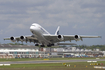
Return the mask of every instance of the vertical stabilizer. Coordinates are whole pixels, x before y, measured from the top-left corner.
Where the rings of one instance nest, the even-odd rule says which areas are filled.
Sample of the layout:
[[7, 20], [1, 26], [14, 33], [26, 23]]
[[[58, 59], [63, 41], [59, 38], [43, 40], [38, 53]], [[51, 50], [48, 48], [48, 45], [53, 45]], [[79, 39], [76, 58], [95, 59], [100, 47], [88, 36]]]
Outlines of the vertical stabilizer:
[[59, 31], [60, 27], [59, 25], [55, 33], [55, 35], [59, 35]]

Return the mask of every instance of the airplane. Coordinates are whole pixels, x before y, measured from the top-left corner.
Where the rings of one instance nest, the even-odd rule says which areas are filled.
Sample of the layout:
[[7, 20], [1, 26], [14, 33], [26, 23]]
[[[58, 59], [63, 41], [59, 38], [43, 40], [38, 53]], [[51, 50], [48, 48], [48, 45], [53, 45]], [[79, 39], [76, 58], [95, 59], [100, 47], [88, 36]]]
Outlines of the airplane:
[[34, 23], [30, 26], [30, 30], [32, 33], [32, 35], [28, 35], [16, 37], [13, 36], [8, 38], [4, 38], [4, 40], [12, 40], [10, 41], [14, 42], [18, 41], [16, 42], [21, 41], [21, 42], [25, 41], [27, 43], [28, 42], [32, 43], [31, 42], [35, 43], [35, 46], [39, 46], [39, 44], [42, 48], [43, 47], [47, 46], [48, 47], [60, 45], [77, 45], [74, 43], [62, 43], [60, 42], [70, 41], [71, 42], [73, 40], [78, 41], [82, 40], [80, 41], [83, 41], [83, 38], [101, 38], [101, 36], [93, 36], [79, 35], [63, 35], [59, 34], [59, 31], [60, 27], [59, 25], [55, 33], [56, 34], [51, 34], [43, 28], [43, 27], [36, 23]]

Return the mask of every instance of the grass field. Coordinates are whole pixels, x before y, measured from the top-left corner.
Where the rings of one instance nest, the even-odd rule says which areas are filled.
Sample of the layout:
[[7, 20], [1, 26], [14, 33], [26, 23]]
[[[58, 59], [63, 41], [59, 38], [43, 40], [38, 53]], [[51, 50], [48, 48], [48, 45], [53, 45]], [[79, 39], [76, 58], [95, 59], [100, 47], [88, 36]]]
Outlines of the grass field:
[[[89, 64], [91, 63], [83, 62], [73, 62], [69, 63], [66, 64], [70, 64], [70, 67], [66, 67], [65, 65], [62, 65], [62, 63], [48, 63], [34, 64], [12, 64], [9, 66], [0, 66], [0, 70], [20, 70], [18, 69], [23, 70], [99, 70], [101, 69], [96, 69], [92, 67], [94, 66]], [[105, 61], [98, 61], [98, 63], [102, 63], [104, 64], [99, 66], [105, 66]]]
[[[25, 61], [38, 60], [42, 60], [46, 59], [53, 60], [68, 60], [75, 59], [73, 60], [78, 59], [86, 59], [84, 60], [89, 59], [97, 59], [95, 58], [89, 58], [85, 57], [87, 58], [18, 58], [6, 59], [0, 59], [0, 62], [5, 61]], [[101, 57], [103, 58], [99, 58], [101, 59], [105, 59], [105, 57]]]

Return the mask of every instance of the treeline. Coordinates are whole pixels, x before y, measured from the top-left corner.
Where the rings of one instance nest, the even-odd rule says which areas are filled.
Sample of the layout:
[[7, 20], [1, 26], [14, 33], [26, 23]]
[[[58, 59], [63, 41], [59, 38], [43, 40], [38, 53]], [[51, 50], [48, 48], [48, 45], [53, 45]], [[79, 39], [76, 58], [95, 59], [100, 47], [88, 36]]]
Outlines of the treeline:
[[14, 45], [25, 45], [22, 43], [9, 43], [7, 44]]
[[105, 45], [94, 45], [90, 46], [84, 45], [76, 45], [78, 46], [74, 46], [81, 49], [86, 49], [84, 48], [89, 49], [93, 49], [91, 50], [96, 49], [100, 49], [101, 51], [105, 51]]
[[[77, 45], [72, 47], [76, 47], [80, 49], [93, 49], [91, 50], [96, 49], [100, 49], [101, 51], [105, 51], [105, 45], [94, 45], [90, 46], [84, 45]], [[17, 43], [9, 43], [7, 44], [14, 45], [25, 45], [27, 44]], [[67, 47], [65, 46], [59, 46], [62, 47]]]

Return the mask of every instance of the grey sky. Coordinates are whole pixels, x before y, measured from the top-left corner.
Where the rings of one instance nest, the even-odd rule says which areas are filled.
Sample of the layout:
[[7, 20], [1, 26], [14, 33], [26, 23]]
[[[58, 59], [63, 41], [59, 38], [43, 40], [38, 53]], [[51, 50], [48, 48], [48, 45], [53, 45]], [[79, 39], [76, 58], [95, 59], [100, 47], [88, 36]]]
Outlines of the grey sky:
[[4, 36], [5, 37], [16, 36], [26, 35], [30, 35], [31, 33], [29, 29], [30, 25], [35, 22], [40, 24], [42, 26], [52, 34], [54, 34], [57, 27], [57, 26], [61, 26], [60, 31], [61, 34], [69, 34], [76, 35], [74, 34], [85, 35], [97, 35], [102, 36], [102, 39], [84, 39], [84, 40], [82, 43], [81, 41], [77, 42], [73, 41], [75, 43], [79, 44], [79, 45], [83, 44], [90, 45], [105, 44], [105, 24], [105, 0], [0, 0], [0, 36], [0, 43], [8, 43], [12, 41], [3, 41]]

